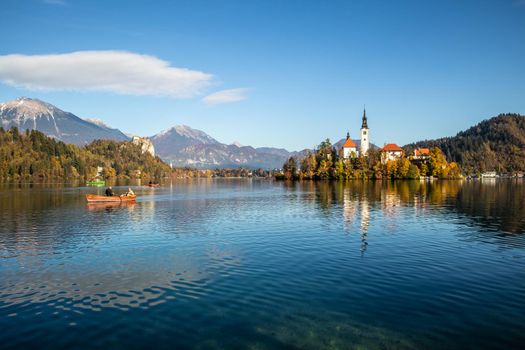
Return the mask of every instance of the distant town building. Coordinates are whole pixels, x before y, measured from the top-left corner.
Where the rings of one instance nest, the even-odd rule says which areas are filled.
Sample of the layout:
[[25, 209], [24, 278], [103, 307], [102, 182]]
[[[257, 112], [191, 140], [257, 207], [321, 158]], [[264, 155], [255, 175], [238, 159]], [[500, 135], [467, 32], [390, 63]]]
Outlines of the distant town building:
[[340, 157], [341, 155], [344, 159], [348, 159], [357, 155], [357, 147], [353, 140], [350, 138], [350, 134], [348, 132], [347, 135], [346, 140], [342, 147], [340, 151]]
[[398, 146], [397, 144], [393, 143], [388, 143], [390, 144], [385, 144], [383, 148], [380, 150], [381, 154], [381, 163], [385, 163], [391, 160], [395, 160], [401, 158], [403, 155], [403, 149]]
[[369, 130], [367, 122], [366, 112], [366, 108], [364, 108], [363, 113], [361, 130], [360, 134], [361, 138], [360, 149], [360, 155], [363, 156], [367, 155], [367, 154], [369, 147]]
[[414, 150], [414, 154], [413, 159], [424, 160], [429, 159], [430, 157], [430, 152], [429, 148], [419, 148]]
[[133, 136], [132, 139], [132, 143], [136, 145], [140, 146], [143, 154], [147, 152], [151, 154], [153, 156], [155, 156], [155, 151], [153, 143], [147, 138], [145, 138], [137, 136]]
[[482, 179], [483, 178], [496, 178], [497, 176], [497, 175], [496, 171], [488, 171], [481, 174]]

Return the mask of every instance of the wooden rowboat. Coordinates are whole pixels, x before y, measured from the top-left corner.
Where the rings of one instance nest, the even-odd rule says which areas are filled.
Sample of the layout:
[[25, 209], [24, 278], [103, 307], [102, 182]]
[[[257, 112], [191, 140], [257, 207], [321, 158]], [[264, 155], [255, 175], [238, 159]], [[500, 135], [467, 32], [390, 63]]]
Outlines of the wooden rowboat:
[[87, 194], [85, 199], [89, 202], [87, 203], [102, 202], [116, 203], [127, 202], [132, 202], [136, 201], [136, 196], [128, 196], [124, 195], [118, 196], [103, 196], [99, 195]]
[[159, 184], [148, 184], [145, 186], [152, 187], [158, 187], [161, 185]]

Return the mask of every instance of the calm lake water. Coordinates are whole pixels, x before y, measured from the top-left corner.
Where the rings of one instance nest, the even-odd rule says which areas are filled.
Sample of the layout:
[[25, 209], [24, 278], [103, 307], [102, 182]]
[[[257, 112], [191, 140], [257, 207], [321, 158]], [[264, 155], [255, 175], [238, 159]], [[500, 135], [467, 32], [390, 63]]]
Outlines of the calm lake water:
[[248, 349], [525, 349], [525, 183], [516, 179], [485, 182], [393, 182], [307, 183], [290, 184], [265, 180], [220, 180], [179, 181], [159, 188], [133, 187], [139, 198], [136, 204], [119, 206], [87, 205], [83, 195], [104, 190], [60, 185], [0, 185], [0, 348], [91, 349], [95, 348]]

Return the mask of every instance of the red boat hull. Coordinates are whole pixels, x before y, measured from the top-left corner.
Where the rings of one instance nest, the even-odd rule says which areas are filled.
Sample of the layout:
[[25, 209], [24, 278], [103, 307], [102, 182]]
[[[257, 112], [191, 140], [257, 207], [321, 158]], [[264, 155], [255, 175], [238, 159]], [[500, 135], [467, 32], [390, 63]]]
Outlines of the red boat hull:
[[87, 194], [86, 196], [86, 200], [90, 203], [103, 203], [101, 202], [113, 203], [132, 202], [136, 201], [136, 196], [124, 196], [126, 195], [118, 196], [103, 196], [99, 195]]

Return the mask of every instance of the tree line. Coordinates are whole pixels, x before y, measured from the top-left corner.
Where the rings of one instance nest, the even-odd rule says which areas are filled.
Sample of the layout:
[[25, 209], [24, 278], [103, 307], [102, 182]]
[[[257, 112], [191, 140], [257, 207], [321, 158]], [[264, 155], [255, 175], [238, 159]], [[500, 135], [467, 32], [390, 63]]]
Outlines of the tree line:
[[240, 177], [244, 178], [253, 177], [264, 178], [271, 177], [271, 171], [264, 169], [260, 168], [256, 169], [240, 168], [227, 168], [205, 169], [199, 169], [193, 168], [186, 167], [182, 168], [177, 168], [173, 169], [173, 177], [178, 178], [229, 178]]
[[125, 141], [119, 142], [108, 140], [96, 140], [83, 147], [63, 143], [36, 130], [27, 130], [21, 133], [16, 127], [9, 130], [0, 127], [0, 181], [94, 180], [97, 176], [99, 167], [103, 168], [100, 177], [104, 179], [116, 178], [123, 179], [145, 179], [158, 181], [165, 177], [184, 178], [243, 177], [270, 177], [272, 173], [264, 169], [233, 168], [229, 169], [199, 169], [183, 167], [173, 169], [159, 158], [142, 152], [140, 146]]
[[488, 120], [483, 121], [476, 125], [451, 137], [421, 141], [407, 145], [403, 148], [408, 152], [419, 147], [437, 147], [443, 151], [447, 159], [458, 163], [467, 175], [473, 175], [488, 171], [511, 174], [520, 171], [525, 171], [525, 116], [517, 114], [501, 114]]
[[441, 178], [461, 178], [461, 170], [457, 163], [453, 162], [449, 163], [440, 148], [431, 148], [428, 159], [415, 159], [411, 156], [404, 156], [398, 159], [382, 162], [380, 149], [369, 149], [366, 156], [358, 156], [354, 153], [352, 157], [345, 159], [338, 155], [337, 151], [332, 145], [328, 138], [314, 150], [301, 159], [291, 157], [284, 163], [282, 172], [275, 175], [276, 179], [310, 179], [314, 180], [319, 179], [418, 179], [422, 176], [431, 176]]
[[171, 168], [157, 157], [153, 157], [148, 153], [142, 153], [140, 147], [129, 142], [118, 142], [107, 140], [97, 140], [88, 145], [81, 147], [64, 143], [35, 130], [27, 130], [21, 133], [16, 127], [6, 131], [0, 127], [0, 180], [44, 180], [71, 179], [89, 180], [94, 178], [97, 174], [98, 167], [102, 167], [102, 177], [158, 179], [171, 175]]

